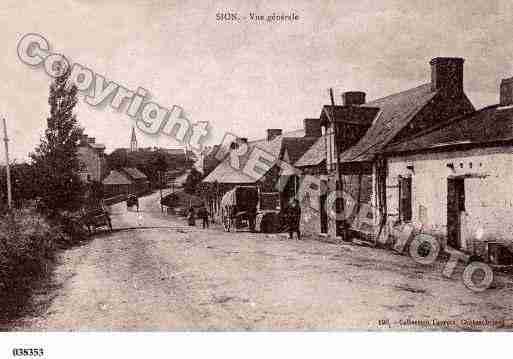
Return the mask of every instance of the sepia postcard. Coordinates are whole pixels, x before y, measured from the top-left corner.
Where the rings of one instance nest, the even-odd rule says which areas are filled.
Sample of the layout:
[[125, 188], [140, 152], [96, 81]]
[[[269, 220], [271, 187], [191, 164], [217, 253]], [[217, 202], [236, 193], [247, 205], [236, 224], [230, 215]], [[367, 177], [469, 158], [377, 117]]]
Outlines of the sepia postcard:
[[[74, 0], [45, 1], [5, 0], [0, 5], [3, 73], [0, 88], [0, 331], [13, 333], [92, 332], [506, 332], [513, 330], [513, 60], [513, 2], [506, 0], [476, 1], [451, 0], [270, 1]], [[44, 345], [13, 344], [2, 356], [52, 358]]]

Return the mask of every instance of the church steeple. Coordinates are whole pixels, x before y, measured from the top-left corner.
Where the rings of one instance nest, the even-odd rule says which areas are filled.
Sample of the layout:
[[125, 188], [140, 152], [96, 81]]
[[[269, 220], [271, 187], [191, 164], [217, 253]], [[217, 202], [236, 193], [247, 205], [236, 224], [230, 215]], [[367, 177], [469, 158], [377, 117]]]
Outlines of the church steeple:
[[130, 142], [130, 150], [131, 152], [135, 152], [139, 149], [138, 148], [137, 140], [134, 127], [132, 127], [132, 130]]

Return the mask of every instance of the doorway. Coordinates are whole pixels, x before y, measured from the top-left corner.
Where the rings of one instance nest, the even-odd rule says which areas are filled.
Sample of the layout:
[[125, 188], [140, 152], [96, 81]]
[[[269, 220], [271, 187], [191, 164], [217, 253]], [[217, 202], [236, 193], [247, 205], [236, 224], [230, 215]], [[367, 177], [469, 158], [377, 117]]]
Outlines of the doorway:
[[326, 207], [327, 194], [325, 193], [324, 193], [320, 195], [320, 217], [321, 233], [327, 233], [328, 229], [328, 219]]
[[465, 189], [464, 178], [449, 178], [447, 184], [447, 244], [456, 249], [462, 249], [462, 213], [465, 212]]

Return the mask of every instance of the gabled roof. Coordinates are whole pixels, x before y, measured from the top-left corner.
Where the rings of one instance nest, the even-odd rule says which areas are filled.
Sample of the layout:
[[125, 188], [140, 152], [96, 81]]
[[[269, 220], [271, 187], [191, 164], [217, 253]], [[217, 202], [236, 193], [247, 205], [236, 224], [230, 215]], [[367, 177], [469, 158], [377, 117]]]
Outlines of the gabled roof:
[[233, 168], [228, 155], [202, 182], [238, 183], [236, 184], [246, 183], [254, 183], [263, 177], [265, 173], [260, 174], [259, 178], [254, 178], [242, 172], [253, 150], [257, 148], [267, 153], [276, 160], [283, 160], [283, 156], [287, 157], [289, 163], [293, 165], [315, 142], [318, 139], [314, 137], [298, 137], [305, 131], [299, 130], [276, 137], [271, 141], [261, 140], [253, 141], [248, 143], [248, 149], [245, 155], [239, 157], [239, 168]]
[[322, 109], [320, 119], [321, 123], [325, 123], [332, 120], [332, 116], [336, 122], [341, 121], [348, 123], [365, 126], [370, 126], [379, 110], [379, 108], [371, 106], [367, 104], [360, 106], [340, 106], [324, 105]]
[[126, 167], [122, 169], [132, 180], [147, 179], [147, 176], [136, 168], [132, 167], [131, 168], [127, 167]]
[[114, 170], [113, 169], [110, 173], [102, 182], [105, 185], [128, 185], [132, 184], [132, 180], [131, 182], [125, 175], [118, 171]]
[[326, 146], [325, 142], [327, 137], [323, 136], [318, 138], [314, 144], [307, 150], [295, 164], [296, 167], [315, 166], [321, 164], [326, 158]]
[[432, 91], [430, 83], [405, 91], [366, 103], [361, 107], [378, 107], [379, 111], [371, 126], [364, 136], [353, 146], [341, 153], [340, 160], [346, 162], [357, 161], [365, 161], [372, 160], [375, 154], [379, 153], [410, 121], [416, 114], [434, 98], [437, 93], [436, 91]]
[[103, 144], [99, 143], [91, 143], [93, 144], [89, 144], [89, 146], [95, 149], [99, 150], [103, 150], [107, 147]]
[[286, 137], [282, 139], [282, 148], [283, 150], [282, 159], [292, 165], [296, 163], [311, 146], [316, 143], [319, 137]]
[[432, 150], [456, 146], [471, 145], [481, 145], [509, 141], [513, 141], [513, 107], [501, 107], [493, 105], [467, 115], [457, 117], [429, 129], [409, 140], [398, 143], [392, 144], [387, 147], [387, 152], [392, 153]]
[[[372, 111], [366, 112], [362, 112], [359, 117], [355, 117], [348, 120], [356, 124], [367, 125], [371, 125], [369, 129], [363, 137], [354, 145], [341, 154], [341, 161], [360, 161], [370, 159], [370, 156], [380, 151], [400, 130], [406, 126], [413, 116], [419, 112], [437, 93], [431, 91], [431, 84], [426, 84], [415, 88], [366, 103], [358, 107], [367, 108]], [[298, 167], [313, 166], [318, 165], [326, 159], [325, 137], [320, 137], [317, 141], [295, 164]], [[334, 109], [333, 113], [336, 121], [340, 119], [348, 121], [347, 116], [344, 112], [344, 106], [323, 106], [321, 117], [325, 116], [331, 119], [331, 110]], [[375, 108], [380, 109], [376, 112]]]

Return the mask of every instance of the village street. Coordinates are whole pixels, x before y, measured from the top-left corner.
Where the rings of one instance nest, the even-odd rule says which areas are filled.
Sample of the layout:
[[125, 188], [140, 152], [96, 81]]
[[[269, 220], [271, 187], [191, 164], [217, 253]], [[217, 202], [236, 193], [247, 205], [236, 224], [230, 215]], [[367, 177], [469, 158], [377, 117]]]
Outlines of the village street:
[[[461, 320], [496, 320], [513, 318], [513, 282], [509, 276], [499, 277], [499, 285], [483, 293], [474, 293], [465, 287], [457, 272], [451, 280], [442, 276], [442, 264], [426, 267], [388, 251], [353, 245], [335, 245], [312, 240], [291, 241], [279, 235], [240, 233], [225, 233], [218, 228], [204, 230], [199, 227], [188, 227], [184, 219], [160, 214], [157, 194], [141, 199], [141, 213], [127, 212], [124, 202], [112, 208], [114, 228], [141, 228], [120, 230], [108, 235], [100, 235], [89, 243], [64, 253], [55, 273], [54, 299], [38, 317], [24, 319], [16, 329], [33, 331], [122, 330], [334, 330], [338, 329], [389, 330], [461, 329], [467, 327]], [[421, 325], [399, 325], [407, 320], [456, 321], [445, 325], [441, 322], [431, 328]], [[380, 320], [389, 320], [390, 325], [380, 325]], [[473, 329], [493, 329], [488, 326]]]

